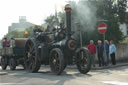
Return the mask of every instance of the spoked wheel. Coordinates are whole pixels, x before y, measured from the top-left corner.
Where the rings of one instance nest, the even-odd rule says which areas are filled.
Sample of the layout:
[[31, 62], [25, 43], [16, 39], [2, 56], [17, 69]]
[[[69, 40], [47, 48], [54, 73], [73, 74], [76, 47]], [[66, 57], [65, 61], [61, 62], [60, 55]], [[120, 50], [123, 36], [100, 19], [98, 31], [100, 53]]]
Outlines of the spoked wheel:
[[63, 72], [64, 68], [64, 59], [62, 51], [58, 48], [55, 48], [51, 51], [50, 56], [50, 62], [49, 60], [50, 64], [50, 65], [52, 72], [58, 75], [59, 75]]
[[91, 68], [91, 57], [89, 51], [85, 48], [80, 48], [76, 53], [76, 63], [77, 67], [80, 72], [80, 73], [84, 74], [88, 73]]
[[38, 71], [40, 68], [41, 63], [40, 63], [37, 53], [37, 48], [35, 44], [32, 40], [28, 40], [26, 43], [25, 48], [25, 57], [24, 55], [25, 67], [26, 71], [34, 73], [34, 72], [38, 72]]
[[12, 57], [9, 61], [9, 64], [10, 70], [15, 70], [16, 68], [16, 60], [13, 58]]
[[7, 58], [3, 58], [2, 56], [1, 61], [1, 66], [3, 70], [6, 70], [8, 64], [7, 63]]

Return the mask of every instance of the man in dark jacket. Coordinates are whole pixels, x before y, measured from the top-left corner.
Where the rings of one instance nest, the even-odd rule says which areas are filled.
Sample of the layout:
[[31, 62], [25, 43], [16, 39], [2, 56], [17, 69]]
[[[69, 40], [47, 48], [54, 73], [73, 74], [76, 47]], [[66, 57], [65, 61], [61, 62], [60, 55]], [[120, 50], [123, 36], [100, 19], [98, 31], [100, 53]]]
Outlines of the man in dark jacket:
[[97, 51], [99, 64], [99, 67], [101, 67], [101, 65], [104, 66], [104, 56], [103, 58], [104, 46], [102, 45], [102, 41], [98, 40]]
[[107, 66], [109, 63], [109, 43], [106, 39], [105, 42], [105, 50], [106, 54], [105, 59], [105, 65]]
[[36, 34], [36, 32], [43, 32], [36, 24], [35, 27], [33, 31], [34, 34]]

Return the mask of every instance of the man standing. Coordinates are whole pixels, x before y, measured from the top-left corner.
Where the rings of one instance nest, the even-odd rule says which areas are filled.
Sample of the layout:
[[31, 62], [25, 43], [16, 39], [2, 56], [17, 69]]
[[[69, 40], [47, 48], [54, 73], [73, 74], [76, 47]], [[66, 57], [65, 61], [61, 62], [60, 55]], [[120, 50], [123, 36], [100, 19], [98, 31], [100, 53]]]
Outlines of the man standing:
[[15, 39], [12, 37], [10, 41], [10, 46], [11, 48], [15, 47]]
[[107, 66], [109, 63], [109, 44], [108, 40], [105, 40], [105, 50], [106, 54], [105, 59], [105, 65]]
[[91, 54], [92, 62], [94, 68], [95, 66], [95, 57], [96, 51], [96, 47], [93, 40], [90, 40], [90, 45], [89, 43], [88, 48]]
[[100, 40], [98, 40], [97, 53], [98, 55], [99, 67], [101, 67], [101, 65], [104, 66], [104, 57], [103, 59], [104, 46], [102, 45], [102, 41]]

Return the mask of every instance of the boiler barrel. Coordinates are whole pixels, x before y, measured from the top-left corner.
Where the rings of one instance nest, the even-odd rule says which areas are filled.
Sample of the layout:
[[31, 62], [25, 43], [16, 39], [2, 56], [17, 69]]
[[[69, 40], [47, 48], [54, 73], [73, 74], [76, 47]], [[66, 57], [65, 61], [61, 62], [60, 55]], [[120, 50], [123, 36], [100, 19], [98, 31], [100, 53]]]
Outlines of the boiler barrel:
[[27, 38], [15, 38], [15, 47], [20, 48], [24, 48], [25, 44], [27, 40]]

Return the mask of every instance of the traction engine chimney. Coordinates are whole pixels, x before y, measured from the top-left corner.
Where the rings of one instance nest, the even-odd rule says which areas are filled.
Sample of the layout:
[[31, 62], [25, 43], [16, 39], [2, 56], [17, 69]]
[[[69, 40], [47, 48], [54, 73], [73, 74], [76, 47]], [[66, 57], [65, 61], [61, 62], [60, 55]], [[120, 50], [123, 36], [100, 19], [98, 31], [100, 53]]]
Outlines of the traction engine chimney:
[[70, 4], [66, 4], [68, 5], [65, 5], [66, 19], [66, 23], [67, 27], [66, 28], [66, 32], [67, 34], [66, 35], [68, 39], [71, 38], [71, 12], [72, 10]]

